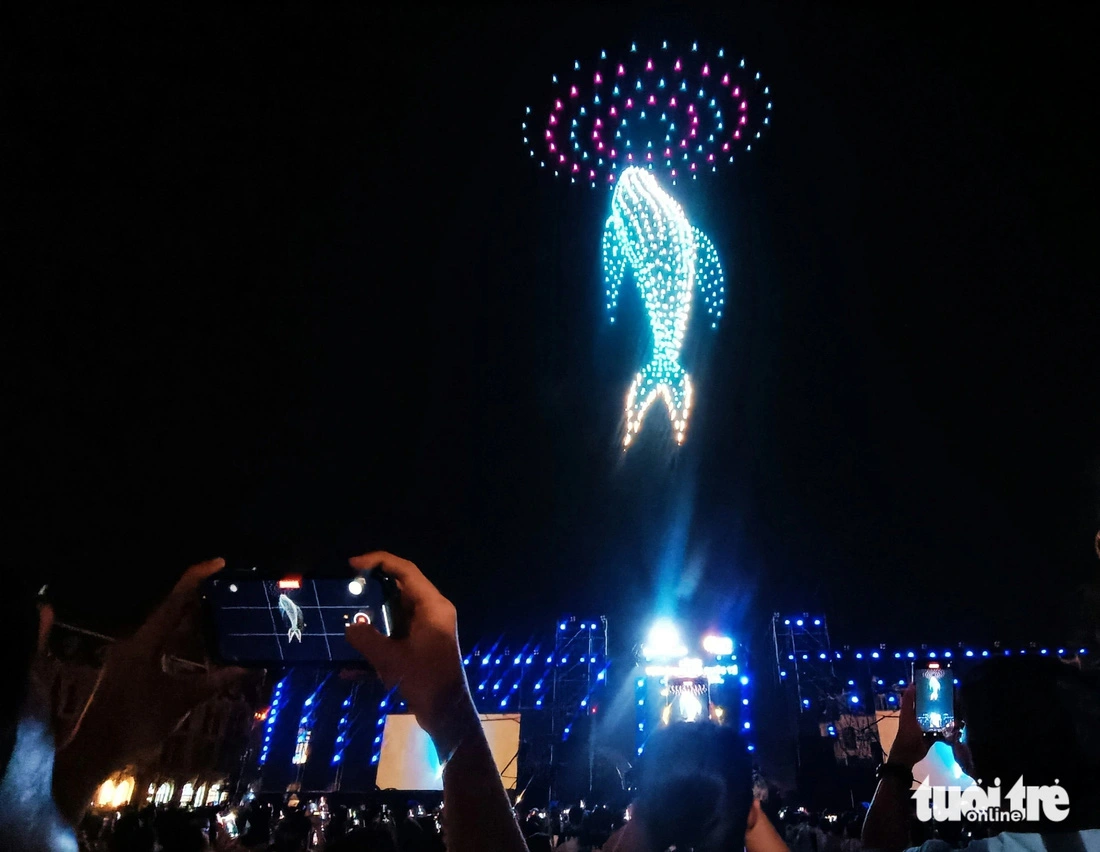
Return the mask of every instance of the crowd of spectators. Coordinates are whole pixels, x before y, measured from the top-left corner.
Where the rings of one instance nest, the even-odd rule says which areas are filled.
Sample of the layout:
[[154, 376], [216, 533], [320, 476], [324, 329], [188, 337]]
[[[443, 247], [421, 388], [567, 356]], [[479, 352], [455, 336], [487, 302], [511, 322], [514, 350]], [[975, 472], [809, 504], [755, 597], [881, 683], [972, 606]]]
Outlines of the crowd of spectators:
[[459, 650], [456, 610], [413, 564], [383, 552], [351, 559], [357, 571], [382, 570], [396, 582], [405, 631], [398, 637], [385, 637], [369, 624], [349, 625], [347, 636], [388, 688], [399, 686], [411, 712], [433, 741], [443, 767], [443, 804], [433, 813], [418, 807], [400, 815], [378, 806], [354, 817], [339, 806], [324, 820], [303, 806], [279, 808], [255, 801], [236, 811], [151, 806], [107, 815], [86, 813], [96, 785], [114, 769], [161, 740], [201, 701], [244, 685], [248, 671], [213, 668], [200, 674], [175, 674], [162, 664], [168, 646], [192, 622], [200, 583], [223, 567], [221, 559], [193, 566], [135, 635], [112, 646], [94, 693], [70, 738], [57, 749], [52, 737], [49, 700], [37, 675], [52, 624], [52, 609], [18, 585], [0, 601], [10, 636], [6, 648], [14, 689], [0, 703], [0, 850], [15, 852], [196, 852], [246, 849], [298, 852], [316, 848], [369, 852], [523, 852], [552, 849], [568, 852], [789, 852], [898, 852], [918, 843], [924, 852], [937, 852], [966, 846], [977, 852], [1100, 852], [1100, 673], [1048, 658], [995, 659], [974, 668], [960, 688], [962, 726], [948, 738], [959, 764], [974, 778], [1024, 779], [1029, 786], [1060, 786], [1070, 806], [1056, 813], [1040, 809], [1007, 826], [914, 823], [911, 772], [930, 747], [917, 722], [912, 685], [904, 691], [898, 729], [870, 807], [842, 814], [810, 813], [796, 807], [769, 809], [742, 738], [733, 728], [705, 723], [668, 725], [653, 733], [637, 768], [637, 789], [628, 807], [581, 805], [518, 814], [504, 789], [467, 685]]

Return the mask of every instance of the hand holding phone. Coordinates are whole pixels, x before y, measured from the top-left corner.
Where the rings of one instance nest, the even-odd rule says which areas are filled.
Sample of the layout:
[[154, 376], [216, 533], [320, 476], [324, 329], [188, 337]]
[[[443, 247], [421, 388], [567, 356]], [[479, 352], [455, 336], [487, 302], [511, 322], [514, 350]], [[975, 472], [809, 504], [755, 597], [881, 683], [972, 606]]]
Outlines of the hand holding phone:
[[400, 686], [401, 693], [420, 726], [431, 736], [443, 760], [471, 733], [481, 734], [480, 722], [469, 691], [459, 648], [456, 609], [413, 563], [384, 552], [375, 552], [349, 560], [355, 569], [370, 571], [380, 568], [397, 583], [400, 596], [392, 614], [403, 626], [399, 635], [386, 637], [373, 624], [352, 624], [348, 629], [348, 641], [374, 668], [387, 687]]
[[244, 666], [277, 667], [291, 665], [348, 666], [363, 662], [361, 655], [346, 641], [345, 630], [351, 624], [369, 624], [387, 637], [395, 632], [394, 602], [397, 592], [391, 580], [378, 571], [333, 570], [313, 575], [265, 572], [254, 569], [224, 571], [209, 578], [203, 587], [210, 652], [221, 662]]

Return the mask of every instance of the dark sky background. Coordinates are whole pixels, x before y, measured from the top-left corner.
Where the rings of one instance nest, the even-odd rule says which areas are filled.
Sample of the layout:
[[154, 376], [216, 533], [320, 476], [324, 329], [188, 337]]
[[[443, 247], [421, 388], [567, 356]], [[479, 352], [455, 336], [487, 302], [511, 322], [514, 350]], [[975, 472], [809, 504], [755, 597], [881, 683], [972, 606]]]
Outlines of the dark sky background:
[[[509, 12], [440, 12], [405, 4], [382, 12], [280, 4], [156, 14], [25, 10], [5, 25], [5, 242], [17, 264], [5, 284], [4, 341], [9, 388], [12, 569], [50, 573], [69, 619], [115, 629], [133, 623], [189, 560], [222, 553], [235, 564], [321, 563], [377, 546], [415, 559], [457, 603], [466, 636], [543, 627], [563, 612], [606, 613], [621, 645], [657, 610], [755, 637], [773, 610], [826, 612], [837, 641], [1053, 639], [1066, 635], [1076, 586], [1098, 575], [1091, 537], [1100, 523], [1100, 306], [1095, 273], [1096, 86], [1089, 26], [1066, 6], [1019, 20], [926, 7], [913, 14], [803, 2], [750, 7], [643, 4], [594, 10], [550, 4]], [[642, 442], [624, 456], [618, 446], [623, 396], [645, 340], [639, 310], [610, 327], [603, 310], [598, 251], [608, 194], [556, 183], [529, 160], [520, 129], [525, 104], [539, 105], [551, 72], [629, 41], [704, 37], [746, 56], [774, 87], [773, 131], [753, 153], [679, 197], [716, 243], [727, 269], [728, 318], [691, 345], [700, 396], [684, 449], [674, 452], [658, 416], [649, 418]]]

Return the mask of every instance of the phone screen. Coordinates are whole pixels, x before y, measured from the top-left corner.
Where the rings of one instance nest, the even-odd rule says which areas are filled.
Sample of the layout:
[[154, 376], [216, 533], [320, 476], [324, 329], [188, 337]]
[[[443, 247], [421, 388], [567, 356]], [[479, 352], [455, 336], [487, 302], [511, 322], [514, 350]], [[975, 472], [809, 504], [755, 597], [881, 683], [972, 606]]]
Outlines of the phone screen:
[[923, 731], [931, 733], [941, 733], [954, 722], [954, 689], [951, 669], [938, 662], [926, 662], [914, 668], [914, 678], [916, 689], [916, 713], [918, 722]]
[[241, 665], [262, 665], [324, 664], [362, 662], [362, 657], [345, 641], [345, 626], [358, 622], [370, 623], [386, 636], [392, 633], [392, 617], [383, 584], [372, 575], [323, 578], [286, 577], [279, 579], [229, 574], [213, 576], [206, 583], [204, 597], [215, 654], [222, 662]]

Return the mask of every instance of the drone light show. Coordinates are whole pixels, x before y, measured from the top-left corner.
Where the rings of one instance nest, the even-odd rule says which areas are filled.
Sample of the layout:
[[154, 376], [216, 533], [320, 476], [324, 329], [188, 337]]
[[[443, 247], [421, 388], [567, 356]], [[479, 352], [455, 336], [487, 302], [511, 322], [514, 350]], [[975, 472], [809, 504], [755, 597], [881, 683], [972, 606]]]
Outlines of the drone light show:
[[663, 42], [656, 50], [644, 51], [635, 43], [620, 57], [601, 50], [599, 58], [587, 64], [575, 59], [569, 72], [552, 75], [552, 94], [543, 119], [528, 106], [522, 132], [531, 157], [557, 177], [612, 189], [611, 214], [605, 224], [602, 245], [606, 307], [614, 323], [623, 281], [632, 279], [643, 301], [653, 341], [650, 359], [636, 374], [626, 397], [623, 449], [636, 439], [649, 408], [659, 399], [665, 403], [677, 444], [684, 441], [694, 393], [691, 378], [679, 360], [693, 310], [705, 310], [716, 329], [725, 305], [724, 276], [719, 257], [710, 239], [692, 223], [668, 189], [733, 161], [737, 153], [748, 152], [770, 122], [771, 95], [759, 72], [747, 71], [745, 59], [729, 60], [723, 48], [710, 55], [695, 43], [680, 51]]

